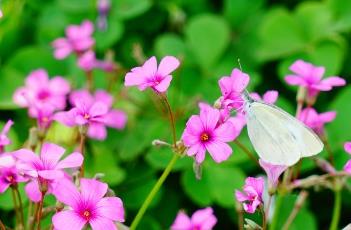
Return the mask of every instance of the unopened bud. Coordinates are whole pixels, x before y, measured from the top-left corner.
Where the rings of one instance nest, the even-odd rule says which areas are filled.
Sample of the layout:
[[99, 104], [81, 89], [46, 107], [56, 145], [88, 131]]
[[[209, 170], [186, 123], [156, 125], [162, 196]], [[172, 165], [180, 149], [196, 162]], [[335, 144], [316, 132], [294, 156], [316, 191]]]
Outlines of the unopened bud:
[[260, 226], [256, 223], [253, 221], [249, 219], [245, 218], [245, 221], [244, 228], [248, 230], [260, 230], [262, 229], [261, 226]]

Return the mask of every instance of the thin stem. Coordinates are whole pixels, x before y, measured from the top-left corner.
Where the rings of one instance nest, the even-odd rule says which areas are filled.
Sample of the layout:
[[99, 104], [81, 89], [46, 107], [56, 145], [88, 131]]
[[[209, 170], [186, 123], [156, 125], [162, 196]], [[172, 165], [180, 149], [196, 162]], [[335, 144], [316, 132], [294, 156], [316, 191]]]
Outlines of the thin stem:
[[20, 193], [19, 192], [17, 185], [13, 186], [15, 192], [17, 196], [19, 202], [19, 206], [20, 222], [23, 229], [24, 226], [24, 220], [23, 205]]
[[332, 230], [336, 230], [338, 229], [338, 225], [340, 217], [341, 205], [342, 197], [341, 193], [341, 189], [336, 189], [334, 193], [335, 193], [335, 197], [334, 204], [333, 212], [331, 224], [329, 229]]
[[33, 202], [29, 199], [28, 209], [27, 216], [27, 222], [26, 224], [27, 228], [25, 229], [28, 229], [30, 225], [30, 220], [32, 215], [33, 207]]
[[277, 197], [275, 204], [274, 214], [273, 217], [272, 221], [270, 225], [270, 230], [274, 230], [277, 229], [278, 222], [280, 214], [280, 208], [281, 208], [284, 197], [285, 196], [281, 194], [280, 193]]
[[244, 214], [242, 206], [242, 204], [236, 201], [235, 202], [235, 209], [237, 213], [238, 217], [238, 228], [239, 230], [243, 230], [244, 228]]
[[0, 219], [0, 230], [6, 230], [6, 228], [2, 221]]
[[329, 156], [329, 160], [332, 166], [336, 165], [334, 163], [334, 155], [328, 140], [325, 134], [324, 133], [321, 137], [321, 139], [325, 146]]
[[19, 210], [18, 210], [19, 208], [17, 203], [16, 194], [14, 189], [12, 185], [11, 187], [11, 190], [13, 202], [15, 210], [16, 220], [19, 220], [20, 218]]
[[[83, 156], [83, 158], [84, 156], [85, 158], [84, 153], [86, 137], [85, 133], [82, 131], [81, 133], [80, 131], [80, 136], [79, 151]], [[80, 176], [80, 178], [84, 177], [84, 160], [80, 168], [79, 178]]]
[[243, 152], [247, 154], [250, 159], [254, 162], [255, 162], [256, 165], [260, 167], [259, 163], [258, 162], [258, 161], [254, 155], [246, 146], [236, 139], [237, 140], [232, 141], [241, 149], [242, 149]]
[[86, 71], [85, 74], [86, 74], [87, 84], [87, 88], [91, 93], [93, 90], [93, 78], [92, 71]]
[[174, 117], [170, 104], [166, 95], [164, 94], [160, 94], [167, 107], [168, 112], [171, 126], [172, 131], [173, 143], [174, 147], [176, 147], [177, 138], [176, 136], [175, 121]]
[[294, 207], [288, 218], [283, 226], [282, 230], [288, 230], [293, 221], [302, 207], [308, 195], [308, 192], [303, 190], [304, 191], [301, 191], [297, 199], [296, 200]]
[[36, 220], [37, 218], [37, 230], [40, 230], [41, 229], [40, 224], [41, 219], [42, 215], [43, 204], [45, 195], [45, 192], [42, 192], [42, 195], [39, 205]]
[[264, 206], [262, 205], [260, 209], [262, 217], [262, 230], [266, 230], [267, 228], [267, 224], [266, 215], [264, 210]]
[[174, 154], [173, 158], [171, 160], [160, 177], [157, 182], [152, 189], [143, 203], [136, 216], [132, 222], [131, 227], [130, 225], [130, 230], [135, 230], [143, 216], [146, 211], [148, 207], [159, 190], [167, 177], [171, 171], [174, 165], [178, 159], [180, 155], [178, 154]]

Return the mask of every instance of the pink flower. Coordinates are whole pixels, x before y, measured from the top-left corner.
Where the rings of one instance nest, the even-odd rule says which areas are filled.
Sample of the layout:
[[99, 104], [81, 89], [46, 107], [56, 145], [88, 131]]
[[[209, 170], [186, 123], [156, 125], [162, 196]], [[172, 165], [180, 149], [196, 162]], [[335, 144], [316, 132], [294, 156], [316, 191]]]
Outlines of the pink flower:
[[252, 92], [254, 93], [250, 93], [251, 98], [253, 98], [255, 100], [262, 101], [269, 104], [274, 104], [278, 98], [279, 92], [274, 90], [270, 90], [265, 93], [264, 94], [262, 98], [258, 93]]
[[101, 69], [107, 72], [111, 72], [115, 69], [115, 65], [111, 62], [97, 60], [93, 51], [88, 51], [86, 52], [78, 58], [78, 66], [82, 69], [88, 72], [91, 71], [96, 68], [99, 69]]
[[351, 154], [351, 142], [345, 142], [344, 146], [344, 150], [348, 153]]
[[324, 127], [325, 123], [328, 123], [334, 120], [336, 116], [336, 112], [332, 111], [318, 114], [316, 110], [313, 108], [304, 108], [299, 115], [299, 120], [303, 121], [307, 126], [314, 130], [317, 134], [322, 135], [323, 135], [324, 131]]
[[209, 207], [203, 209], [197, 210], [190, 219], [183, 211], [179, 211], [175, 220], [171, 227], [171, 230], [210, 230], [214, 227], [217, 222], [217, 218], [215, 217], [213, 213], [213, 209]]
[[346, 84], [345, 80], [339, 77], [335, 76], [329, 77], [322, 80], [325, 71], [325, 67], [318, 67], [311, 64], [302, 60], [297, 60], [290, 66], [290, 70], [295, 74], [293, 75], [289, 75], [285, 77], [285, 81], [290, 85], [298, 85], [306, 88], [308, 93], [308, 97], [314, 97], [321, 91], [330, 91], [333, 87], [338, 86], [342, 86]]
[[273, 165], [260, 159], [259, 158], [259, 163], [262, 168], [263, 168], [267, 175], [270, 186], [271, 187], [275, 188], [278, 184], [279, 177], [288, 167], [289, 166], [279, 165]]
[[59, 179], [63, 179], [65, 176], [63, 169], [70, 168], [76, 168], [81, 166], [83, 162], [83, 157], [81, 153], [75, 152], [69, 155], [64, 159], [60, 161], [60, 158], [64, 155], [65, 149], [57, 145], [50, 143], [44, 143], [39, 156], [27, 149], [21, 149], [12, 153], [18, 160], [20, 164], [19, 164], [18, 168], [22, 170], [24, 174], [33, 178], [33, 180], [26, 185], [25, 189], [28, 196], [32, 201], [36, 202], [40, 201], [42, 189], [38, 186], [45, 187], [48, 189], [47, 193], [51, 193], [53, 189], [54, 182]]
[[157, 61], [154, 56], [149, 59], [140, 67], [136, 67], [131, 70], [131, 72], [127, 73], [125, 77], [125, 86], [136, 86], [142, 91], [148, 88], [152, 88], [155, 92], [161, 93], [167, 91], [168, 88], [173, 77], [169, 74], [173, 71], [178, 67], [180, 63], [178, 59], [172, 56], [167, 56], [162, 59], [158, 67], [157, 66]]
[[5, 154], [0, 157], [0, 161], [2, 162], [2, 166], [0, 168], [0, 193], [2, 193], [6, 191], [9, 186], [16, 186], [18, 183], [27, 181], [28, 179], [22, 176], [17, 168], [15, 160], [12, 156], [8, 154]]
[[84, 20], [81, 25], [71, 25], [67, 27], [65, 33], [67, 38], [59, 38], [52, 42], [52, 46], [55, 48], [54, 55], [56, 59], [63, 59], [67, 57], [70, 53], [75, 52], [79, 54], [89, 49], [94, 45], [95, 41], [92, 36], [94, 30], [93, 23], [87, 20]]
[[34, 111], [43, 107], [48, 107], [50, 106], [54, 109], [60, 110], [65, 108], [66, 104], [66, 96], [70, 90], [70, 85], [64, 78], [60, 77], [56, 77], [49, 79], [47, 72], [43, 69], [37, 69], [39, 70], [32, 71], [26, 79], [25, 86], [17, 89], [14, 95], [14, 99], [15, 103], [22, 107], [29, 107], [29, 114], [34, 118]]
[[232, 72], [230, 77], [226, 76], [222, 77], [219, 81], [219, 85], [221, 90], [222, 96], [220, 99], [223, 108], [228, 107], [231, 109], [234, 108], [236, 109], [242, 106], [243, 102], [242, 98], [241, 97], [241, 93], [244, 91], [248, 84], [250, 79], [248, 74], [247, 76], [247, 74], [240, 71], [239, 69], [235, 68]]
[[4, 127], [3, 128], [0, 133], [0, 153], [3, 153], [4, 151], [4, 147], [7, 145], [11, 144], [11, 140], [9, 139], [7, 135], [11, 127], [14, 123], [12, 120], [8, 120]]
[[256, 209], [259, 205], [263, 204], [263, 200], [262, 196], [264, 188], [264, 179], [261, 177], [255, 178], [251, 177], [247, 177], [245, 181], [244, 190], [245, 194], [237, 190], [235, 192], [236, 199], [240, 202], [243, 203], [244, 210], [249, 213], [254, 213]]
[[60, 112], [56, 114], [54, 119], [70, 127], [77, 126], [87, 126], [88, 128], [87, 135], [91, 138], [99, 140], [104, 140], [107, 135], [106, 126], [117, 129], [123, 129], [126, 124], [127, 118], [126, 114], [122, 111], [115, 109], [111, 109], [113, 102], [113, 97], [106, 92], [102, 90], [96, 91], [94, 97], [86, 90], [80, 90], [72, 93], [70, 97], [70, 101], [74, 108], [67, 112]]
[[80, 193], [73, 183], [68, 180], [63, 180], [58, 183], [55, 189], [54, 194], [59, 201], [69, 206], [69, 209], [57, 213], [51, 218], [55, 229], [60, 230], [72, 229], [77, 230], [83, 229], [88, 223], [93, 230], [113, 230], [117, 228], [114, 222], [116, 221], [120, 222], [124, 222], [124, 211], [123, 204], [120, 198], [116, 197], [104, 197], [108, 188], [107, 184], [98, 181], [93, 179], [80, 179]]
[[185, 146], [188, 147], [187, 155], [195, 157], [197, 163], [202, 163], [205, 158], [205, 153], [207, 149], [214, 161], [218, 163], [228, 159], [228, 157], [232, 154], [232, 150], [230, 146], [225, 142], [230, 142], [234, 140], [237, 136], [239, 134], [235, 128], [232, 123], [227, 121], [221, 124], [217, 123], [219, 122], [220, 114], [219, 110], [213, 108], [209, 106], [203, 106], [203, 104], [200, 108], [200, 115], [195, 115], [191, 116], [187, 122], [186, 127], [183, 133], [182, 138]]

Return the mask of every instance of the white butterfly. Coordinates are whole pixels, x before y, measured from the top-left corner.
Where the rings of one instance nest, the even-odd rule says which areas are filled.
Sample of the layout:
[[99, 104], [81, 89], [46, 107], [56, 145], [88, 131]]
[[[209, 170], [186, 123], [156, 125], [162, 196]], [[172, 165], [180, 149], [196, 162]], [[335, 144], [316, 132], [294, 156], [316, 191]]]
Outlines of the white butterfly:
[[283, 110], [276, 106], [252, 99], [246, 91], [242, 94], [244, 101], [244, 110], [246, 114], [247, 128], [249, 137], [254, 148], [260, 157], [267, 162], [276, 165], [285, 165], [290, 166], [298, 162], [300, 158], [312, 156], [317, 154], [322, 151], [324, 146], [322, 142], [316, 134], [311, 129], [307, 127], [300, 121]]

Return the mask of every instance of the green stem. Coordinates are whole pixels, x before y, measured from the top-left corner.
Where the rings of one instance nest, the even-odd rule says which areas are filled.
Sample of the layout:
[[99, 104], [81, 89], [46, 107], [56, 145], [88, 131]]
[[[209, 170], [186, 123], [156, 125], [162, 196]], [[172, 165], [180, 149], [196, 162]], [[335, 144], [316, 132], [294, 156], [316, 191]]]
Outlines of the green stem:
[[159, 179], [150, 192], [139, 210], [130, 227], [130, 230], [135, 230], [143, 216], [146, 211], [148, 207], [159, 190], [167, 177], [171, 171], [173, 167], [178, 159], [180, 155], [175, 153], [173, 157], [167, 166]]
[[273, 230], [277, 229], [278, 220], [280, 215], [280, 211], [282, 204], [282, 200], [283, 202], [284, 195], [280, 194], [278, 195], [277, 196], [274, 212], [274, 215], [270, 226], [270, 230]]
[[17, 202], [16, 195], [14, 187], [11, 186], [11, 190], [13, 202], [15, 211], [16, 220], [17, 222], [20, 218], [19, 209]]
[[335, 191], [335, 196], [333, 212], [331, 224], [329, 229], [332, 230], [336, 230], [338, 229], [338, 225], [340, 217], [341, 205], [342, 198], [341, 191], [342, 190], [338, 189], [336, 190]]
[[235, 141], [234, 139], [234, 143], [245, 153], [246, 153], [249, 158], [259, 167], [260, 167], [259, 163], [257, 159], [254, 155], [246, 146], [236, 139]]
[[19, 206], [20, 222], [23, 229], [24, 227], [24, 220], [23, 205], [22, 200], [17, 186], [18, 185], [14, 186], [14, 190], [17, 196], [19, 202]]

